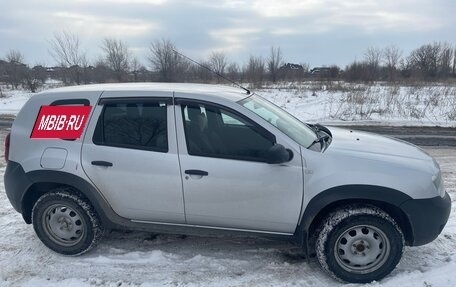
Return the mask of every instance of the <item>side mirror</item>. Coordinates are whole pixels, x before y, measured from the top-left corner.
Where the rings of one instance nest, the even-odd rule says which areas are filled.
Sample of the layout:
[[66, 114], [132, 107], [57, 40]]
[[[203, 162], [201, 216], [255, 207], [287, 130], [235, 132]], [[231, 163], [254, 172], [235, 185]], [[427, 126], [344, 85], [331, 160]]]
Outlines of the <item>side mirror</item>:
[[270, 164], [278, 164], [290, 161], [293, 157], [293, 154], [291, 150], [287, 150], [283, 145], [279, 144], [276, 144], [269, 148], [266, 154], [266, 162]]

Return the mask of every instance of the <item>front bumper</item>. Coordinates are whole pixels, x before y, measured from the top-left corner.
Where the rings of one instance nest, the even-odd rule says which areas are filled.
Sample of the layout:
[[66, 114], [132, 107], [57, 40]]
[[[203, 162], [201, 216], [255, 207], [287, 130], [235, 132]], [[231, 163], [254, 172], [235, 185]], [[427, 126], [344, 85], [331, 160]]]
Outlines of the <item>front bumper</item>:
[[436, 239], [443, 229], [449, 217], [451, 209], [451, 199], [446, 191], [443, 198], [439, 196], [437, 197], [425, 199], [411, 199], [403, 203], [400, 207], [406, 214], [409, 220], [413, 237], [411, 244], [413, 246], [417, 246], [426, 244]]

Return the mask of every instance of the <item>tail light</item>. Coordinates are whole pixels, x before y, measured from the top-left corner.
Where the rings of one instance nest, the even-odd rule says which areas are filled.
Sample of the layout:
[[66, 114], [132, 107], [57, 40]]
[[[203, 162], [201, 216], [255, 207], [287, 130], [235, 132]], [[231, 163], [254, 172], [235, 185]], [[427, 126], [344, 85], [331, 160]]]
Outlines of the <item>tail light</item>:
[[9, 159], [10, 140], [10, 134], [9, 132], [5, 138], [4, 145], [5, 145], [4, 149], [4, 153], [5, 161], [8, 161]]

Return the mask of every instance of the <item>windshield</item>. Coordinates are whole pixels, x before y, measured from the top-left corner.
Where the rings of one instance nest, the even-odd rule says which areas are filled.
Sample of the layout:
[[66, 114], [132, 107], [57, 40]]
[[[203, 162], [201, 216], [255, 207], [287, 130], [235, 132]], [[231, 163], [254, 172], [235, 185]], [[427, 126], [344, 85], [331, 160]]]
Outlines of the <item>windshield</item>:
[[314, 130], [284, 110], [270, 102], [256, 95], [253, 95], [238, 102], [239, 103], [270, 123], [284, 133], [301, 145], [307, 148], [313, 144], [318, 139]]

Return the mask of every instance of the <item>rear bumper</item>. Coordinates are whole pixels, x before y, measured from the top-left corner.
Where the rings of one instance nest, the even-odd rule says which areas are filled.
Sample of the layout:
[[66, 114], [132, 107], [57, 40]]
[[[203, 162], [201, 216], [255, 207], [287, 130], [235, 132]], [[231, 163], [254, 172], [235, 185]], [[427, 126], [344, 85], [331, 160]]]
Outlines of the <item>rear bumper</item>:
[[22, 213], [22, 205], [21, 201], [25, 191], [27, 190], [30, 185], [30, 182], [25, 173], [22, 167], [19, 163], [12, 161], [8, 161], [6, 169], [4, 176], [4, 184], [6, 193], [9, 200], [15, 210]]
[[412, 246], [417, 246], [426, 244], [436, 239], [443, 229], [449, 217], [451, 209], [451, 200], [447, 192], [443, 198], [439, 196], [437, 197], [426, 199], [412, 199], [405, 202], [401, 205], [401, 209], [405, 212], [410, 222], [413, 235], [413, 240], [411, 243]]

